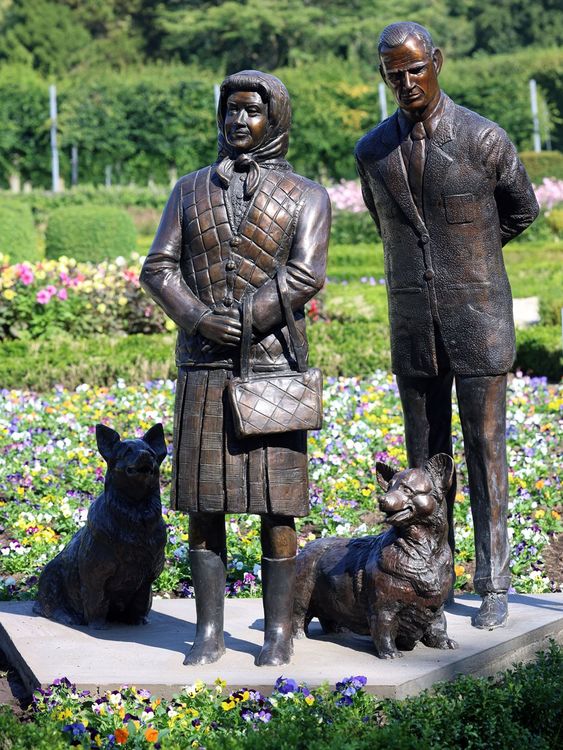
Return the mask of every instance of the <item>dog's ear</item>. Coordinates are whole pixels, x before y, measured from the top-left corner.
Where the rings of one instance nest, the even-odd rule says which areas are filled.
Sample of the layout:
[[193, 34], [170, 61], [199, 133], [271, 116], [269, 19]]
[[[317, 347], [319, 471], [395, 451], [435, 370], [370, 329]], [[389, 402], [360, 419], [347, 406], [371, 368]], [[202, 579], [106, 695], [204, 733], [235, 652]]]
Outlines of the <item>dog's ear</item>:
[[146, 432], [142, 439], [142, 440], [148, 444], [155, 454], [159, 465], [162, 463], [167, 454], [166, 443], [165, 443], [163, 427], [161, 423], [157, 423]]
[[448, 454], [441, 453], [435, 455], [425, 463], [424, 468], [430, 475], [434, 484], [439, 491], [444, 494], [449, 490], [452, 484], [455, 473], [455, 466], [452, 458]]
[[120, 441], [120, 435], [113, 429], [102, 424], [96, 424], [96, 438], [98, 449], [104, 459], [108, 464], [112, 457], [116, 446]]
[[381, 462], [376, 462], [376, 475], [379, 486], [386, 492], [392, 479], [397, 472], [393, 467], [388, 465]]

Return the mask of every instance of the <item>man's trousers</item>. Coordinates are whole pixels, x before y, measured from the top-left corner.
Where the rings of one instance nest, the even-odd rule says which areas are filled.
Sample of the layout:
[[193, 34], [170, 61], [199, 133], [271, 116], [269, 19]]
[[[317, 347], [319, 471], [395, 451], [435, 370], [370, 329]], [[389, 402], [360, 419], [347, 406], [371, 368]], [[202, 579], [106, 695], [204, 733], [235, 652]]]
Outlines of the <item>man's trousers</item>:
[[[476, 568], [474, 578], [474, 589], [482, 596], [487, 593], [507, 591], [511, 580], [509, 567], [510, 551], [507, 526], [508, 478], [506, 451], [506, 375], [490, 376], [454, 376], [464, 441], [464, 446], [469, 482], [470, 501], [475, 534]], [[454, 375], [450, 370], [435, 377], [416, 377], [396, 376], [403, 407], [407, 455], [410, 467], [422, 467], [427, 459], [438, 453], [452, 454], [451, 419], [451, 394]], [[455, 480], [447, 496], [450, 545], [454, 550], [453, 516], [456, 488]]]

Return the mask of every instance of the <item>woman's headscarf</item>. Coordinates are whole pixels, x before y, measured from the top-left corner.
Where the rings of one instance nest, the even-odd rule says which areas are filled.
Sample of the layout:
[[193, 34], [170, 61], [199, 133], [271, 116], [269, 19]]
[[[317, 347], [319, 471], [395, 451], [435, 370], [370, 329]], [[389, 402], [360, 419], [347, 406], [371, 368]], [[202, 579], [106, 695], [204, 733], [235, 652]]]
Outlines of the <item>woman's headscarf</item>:
[[[260, 176], [259, 164], [266, 167], [290, 168], [284, 157], [288, 148], [291, 119], [291, 106], [287, 89], [279, 79], [272, 75], [253, 70], [245, 70], [227, 77], [221, 85], [217, 117], [218, 127], [218, 154], [219, 162], [216, 168], [217, 175], [226, 188], [230, 183], [235, 167], [248, 172], [245, 184], [245, 193], [248, 197], [252, 196], [258, 187]], [[224, 131], [227, 100], [230, 95], [238, 91], [257, 91], [268, 107], [268, 122], [264, 138], [254, 149], [241, 154], [227, 142]]]

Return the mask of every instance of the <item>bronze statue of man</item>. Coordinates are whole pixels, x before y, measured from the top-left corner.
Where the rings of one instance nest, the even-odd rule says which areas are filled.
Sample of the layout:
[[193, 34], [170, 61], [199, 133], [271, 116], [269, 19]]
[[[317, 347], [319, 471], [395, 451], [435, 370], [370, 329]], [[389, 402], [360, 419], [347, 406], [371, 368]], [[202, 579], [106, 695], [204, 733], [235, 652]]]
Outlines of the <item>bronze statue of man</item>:
[[222, 82], [218, 110], [218, 162], [181, 178], [172, 192], [140, 277], [144, 287], [179, 327], [175, 359], [179, 369], [175, 407], [172, 506], [190, 514], [190, 559], [197, 611], [196, 637], [184, 664], [214, 663], [224, 652], [223, 617], [226, 571], [225, 513], [261, 514], [262, 576], [265, 622], [265, 643], [256, 660], [257, 665], [287, 664], [291, 655], [291, 621], [297, 544], [294, 517], [308, 514], [306, 433], [302, 430], [250, 438], [236, 438], [226, 387], [240, 369], [241, 311], [251, 297], [252, 323], [251, 356], [255, 372], [283, 373], [295, 368], [277, 274], [283, 267], [284, 289], [301, 335], [305, 337], [304, 305], [324, 284], [330, 223], [330, 203], [325, 189], [294, 172], [286, 160], [291, 114], [289, 95], [283, 83], [273, 76], [249, 69], [230, 76]]
[[[511, 292], [503, 261], [502, 246], [526, 229], [536, 217], [539, 209], [530, 182], [511, 141], [498, 125], [454, 103], [440, 89], [438, 80], [443, 58], [425, 27], [404, 21], [384, 28], [379, 41], [380, 72], [400, 108], [357, 142], [356, 157], [364, 199], [383, 239], [390, 322], [392, 365], [397, 377], [404, 415], [407, 454], [410, 466], [421, 467], [432, 454], [452, 452], [451, 427], [451, 389], [455, 382], [463, 435], [475, 536], [476, 557], [475, 590], [484, 598], [472, 624], [479, 628], [496, 628], [506, 623], [510, 549], [507, 530], [508, 485], [505, 428], [507, 374], [516, 354]], [[450, 545], [454, 546], [453, 524], [454, 484], [449, 494]]]

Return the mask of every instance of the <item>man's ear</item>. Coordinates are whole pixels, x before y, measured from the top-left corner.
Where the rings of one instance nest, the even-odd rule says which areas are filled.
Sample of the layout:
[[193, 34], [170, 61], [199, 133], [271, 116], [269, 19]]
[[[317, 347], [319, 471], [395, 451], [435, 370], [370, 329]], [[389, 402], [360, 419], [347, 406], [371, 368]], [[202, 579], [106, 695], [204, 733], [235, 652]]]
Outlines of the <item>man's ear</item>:
[[442, 51], [438, 48], [433, 49], [432, 57], [433, 63], [436, 71], [436, 75], [439, 75], [443, 64], [443, 56]]
[[379, 68], [379, 72], [382, 78], [386, 85], [388, 85], [388, 83], [383, 66], [381, 62], [380, 61]]

